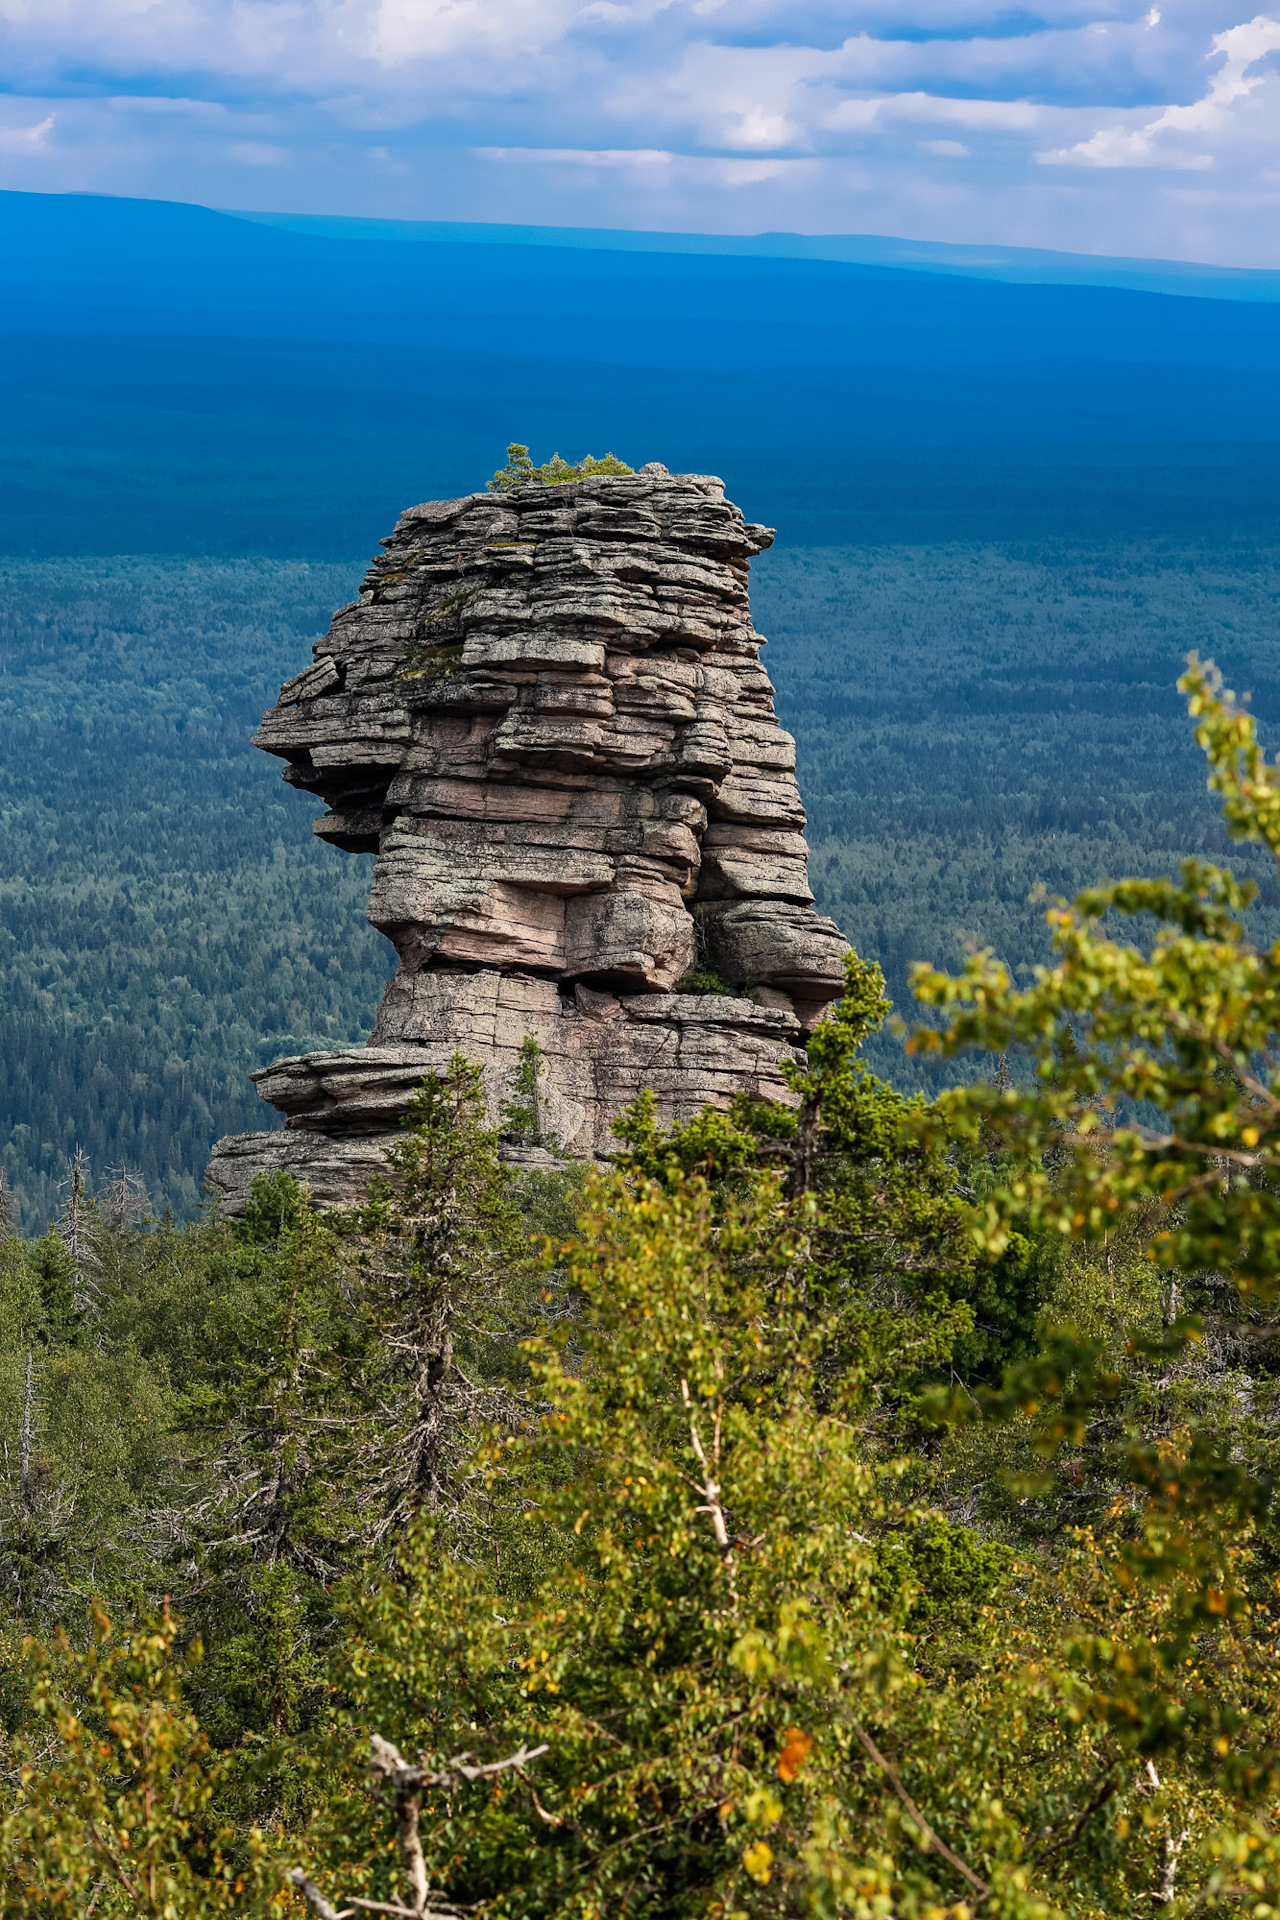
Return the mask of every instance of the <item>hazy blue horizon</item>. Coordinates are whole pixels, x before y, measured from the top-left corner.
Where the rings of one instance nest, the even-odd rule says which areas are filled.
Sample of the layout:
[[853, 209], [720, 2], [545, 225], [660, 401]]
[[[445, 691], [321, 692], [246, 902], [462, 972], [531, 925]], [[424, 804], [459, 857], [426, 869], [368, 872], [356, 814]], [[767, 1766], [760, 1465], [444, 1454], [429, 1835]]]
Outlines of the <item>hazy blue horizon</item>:
[[398, 219], [220, 207], [214, 210], [259, 224], [337, 239], [358, 237], [636, 251], [814, 259], [852, 264], [880, 265], [1017, 282], [1095, 285], [1214, 298], [1280, 300], [1280, 270], [1096, 253], [1074, 253], [1047, 248], [955, 243], [876, 234], [783, 231], [748, 234], [448, 221]]
[[1280, 303], [1124, 286], [1037, 282], [879, 262], [588, 245], [415, 233], [413, 245], [377, 226], [335, 236], [174, 202], [0, 192], [0, 247], [4, 260], [0, 551], [286, 553], [319, 559], [362, 555], [411, 500], [482, 486], [512, 438], [574, 458], [587, 450], [721, 474], [750, 511], [801, 544], [907, 537], [1012, 537], [1055, 524], [1144, 527], [1266, 517], [1280, 454]]

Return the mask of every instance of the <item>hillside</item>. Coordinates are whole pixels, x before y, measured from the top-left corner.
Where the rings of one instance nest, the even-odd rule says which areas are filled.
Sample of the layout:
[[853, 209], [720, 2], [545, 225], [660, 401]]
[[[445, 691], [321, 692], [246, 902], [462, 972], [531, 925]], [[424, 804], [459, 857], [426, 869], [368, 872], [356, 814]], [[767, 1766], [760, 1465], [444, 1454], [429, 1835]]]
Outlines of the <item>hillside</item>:
[[957, 493], [971, 522], [1013, 516], [1003, 538], [1117, 519], [1161, 527], [1169, 513], [1169, 469], [1213, 468], [1238, 514], [1275, 513], [1275, 454], [1280, 445], [1280, 303], [1081, 284], [1021, 284], [869, 262], [557, 246], [522, 238], [479, 246], [438, 229], [412, 243], [385, 231], [295, 232], [171, 203], [0, 193], [5, 349], [0, 375], [1, 552], [33, 554], [152, 552], [356, 559], [369, 551], [407, 499], [448, 495], [475, 485], [510, 438], [578, 452], [615, 446], [685, 471], [716, 471], [752, 513], [784, 521], [799, 544], [876, 540], [886, 512], [916, 522]]

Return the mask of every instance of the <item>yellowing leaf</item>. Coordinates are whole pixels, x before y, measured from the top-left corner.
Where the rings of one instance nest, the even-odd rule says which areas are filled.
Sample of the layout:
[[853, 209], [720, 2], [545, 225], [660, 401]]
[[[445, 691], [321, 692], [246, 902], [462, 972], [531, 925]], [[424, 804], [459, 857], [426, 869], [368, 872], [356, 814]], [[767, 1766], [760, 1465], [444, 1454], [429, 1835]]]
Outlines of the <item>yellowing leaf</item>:
[[767, 1885], [771, 1878], [771, 1869], [774, 1857], [771, 1848], [762, 1840], [758, 1840], [746, 1849], [742, 1857], [743, 1867], [753, 1880], [762, 1886]]

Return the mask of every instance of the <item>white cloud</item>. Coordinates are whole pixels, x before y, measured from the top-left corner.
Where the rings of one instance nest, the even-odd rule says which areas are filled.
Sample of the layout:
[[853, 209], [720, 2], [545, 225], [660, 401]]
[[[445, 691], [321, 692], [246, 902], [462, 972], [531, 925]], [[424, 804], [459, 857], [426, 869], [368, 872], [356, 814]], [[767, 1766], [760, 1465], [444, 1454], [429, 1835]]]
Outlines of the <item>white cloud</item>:
[[287, 165], [292, 157], [286, 148], [255, 142], [236, 142], [229, 145], [228, 152], [233, 160], [241, 164], [256, 167], [269, 167]]
[[[1215, 164], [1215, 154], [1204, 145], [1230, 129], [1240, 106], [1265, 88], [1271, 129], [1280, 148], [1280, 93], [1273, 76], [1253, 71], [1266, 56], [1280, 49], [1280, 21], [1259, 14], [1251, 21], [1214, 35], [1209, 57], [1225, 60], [1204, 97], [1188, 105], [1169, 105], [1159, 115], [1135, 127], [1121, 125], [1104, 128], [1070, 148], [1040, 156], [1053, 162], [1113, 168], [1158, 165], [1206, 170]], [[1195, 151], [1177, 145], [1177, 136], [1196, 136]]]
[[475, 149], [478, 157], [503, 164], [562, 166], [589, 168], [626, 169], [665, 167], [673, 163], [677, 156], [666, 150], [623, 149], [601, 150], [565, 148], [517, 148], [484, 147]]
[[[736, 230], [860, 231], [1280, 264], [1277, 177], [1280, 173], [1280, 23], [1266, 14], [1244, 22], [1229, 0], [1047, 0], [1012, 30], [1001, 0], [673, 0], [0, 0], [0, 52], [10, 92], [0, 99], [0, 185], [175, 195], [220, 204], [417, 217]], [[1213, 214], [1186, 195], [1213, 182]]]
[[684, 180], [730, 188], [749, 187], [786, 177], [806, 168], [810, 163], [779, 158], [758, 160], [683, 155], [665, 150], [518, 149], [484, 148], [475, 150], [478, 158], [505, 165], [573, 168], [583, 174], [601, 170], [651, 176], [655, 169], [678, 173]]
[[0, 149], [19, 153], [36, 149], [47, 140], [55, 125], [55, 116], [49, 113], [42, 121], [30, 126], [0, 127]]

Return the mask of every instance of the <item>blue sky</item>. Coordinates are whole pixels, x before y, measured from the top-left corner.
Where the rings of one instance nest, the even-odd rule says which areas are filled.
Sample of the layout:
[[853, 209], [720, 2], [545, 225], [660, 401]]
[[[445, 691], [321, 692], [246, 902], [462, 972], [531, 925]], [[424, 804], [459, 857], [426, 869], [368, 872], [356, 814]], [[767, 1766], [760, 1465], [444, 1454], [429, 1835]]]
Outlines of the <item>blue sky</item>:
[[1248, 16], [1233, 0], [1050, 0], [1044, 7], [986, 6], [974, 0], [623, 0], [0, 0], [0, 187], [145, 195], [247, 209], [721, 232], [870, 233], [1280, 267], [1280, 14]]

